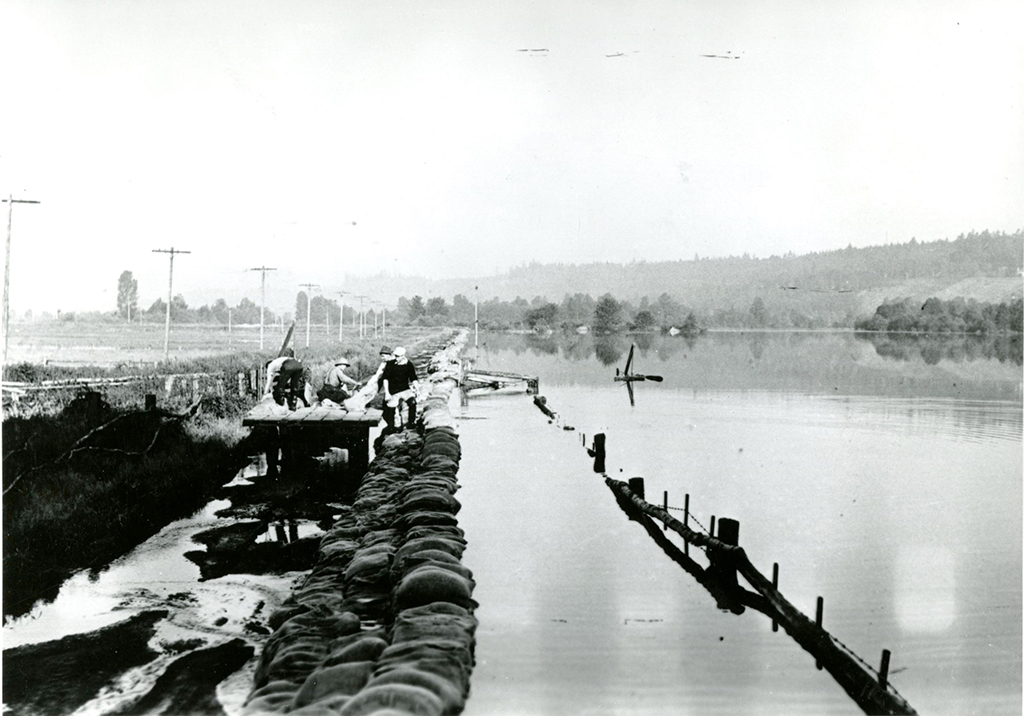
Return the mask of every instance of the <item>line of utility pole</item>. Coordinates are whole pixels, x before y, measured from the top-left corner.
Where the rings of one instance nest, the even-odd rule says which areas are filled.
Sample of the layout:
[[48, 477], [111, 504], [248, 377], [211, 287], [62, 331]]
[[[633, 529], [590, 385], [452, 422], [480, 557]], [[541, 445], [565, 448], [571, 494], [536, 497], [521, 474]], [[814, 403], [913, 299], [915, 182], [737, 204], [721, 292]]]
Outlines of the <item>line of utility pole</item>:
[[175, 254], [190, 254], [192, 251], [182, 250], [177, 250], [173, 246], [167, 250], [162, 249], [152, 250], [152, 252], [169, 254], [169, 278], [168, 299], [166, 308], [165, 331], [165, 347], [164, 345], [165, 361], [169, 356], [169, 335], [172, 295], [173, 279], [173, 263]]
[[266, 272], [277, 270], [276, 268], [262, 267], [247, 269], [250, 271], [261, 271], [261, 293], [260, 316], [260, 350], [264, 350], [264, 322], [265, 300], [265, 284]]
[[3, 359], [5, 366], [7, 362], [9, 327], [9, 287], [10, 265], [10, 251], [12, 227], [13, 207], [14, 203], [37, 204], [42, 203], [36, 200], [14, 199], [12, 194], [7, 199], [1, 200], [9, 204], [8, 211], [8, 219], [5, 252], [5, 268], [3, 294], [3, 326], [4, 340]]
[[359, 335], [360, 339], [364, 338], [365, 332], [365, 314], [363, 308], [363, 300], [369, 297], [364, 295], [355, 296], [360, 300], [359, 315]]
[[307, 349], [310, 344], [311, 307], [311, 295], [312, 289], [320, 287], [319, 285], [310, 283], [299, 284], [299, 285], [308, 289], [307, 294], [307, 306], [306, 345]]
[[343, 291], [337, 292], [340, 297], [339, 335], [338, 336], [339, 343], [343, 341], [344, 312], [344, 296], [349, 295], [349, 292]]

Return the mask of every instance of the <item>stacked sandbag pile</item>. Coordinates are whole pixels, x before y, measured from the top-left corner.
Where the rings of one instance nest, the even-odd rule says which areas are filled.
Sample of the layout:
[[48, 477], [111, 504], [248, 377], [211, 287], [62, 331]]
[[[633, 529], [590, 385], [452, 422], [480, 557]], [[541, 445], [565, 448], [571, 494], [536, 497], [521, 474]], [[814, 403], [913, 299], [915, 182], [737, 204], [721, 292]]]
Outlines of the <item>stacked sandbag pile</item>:
[[408, 430], [384, 438], [350, 508], [346, 508], [324, 537], [312, 572], [269, 620], [274, 632], [263, 649], [243, 714], [285, 713], [330, 715], [397, 714], [437, 715], [461, 713], [469, 692], [476, 624], [472, 574], [460, 561], [467, 544], [455, 518], [461, 506], [455, 497], [460, 447], [448, 409], [448, 399], [456, 386], [462, 335], [431, 362], [432, 372], [421, 396], [423, 434]]

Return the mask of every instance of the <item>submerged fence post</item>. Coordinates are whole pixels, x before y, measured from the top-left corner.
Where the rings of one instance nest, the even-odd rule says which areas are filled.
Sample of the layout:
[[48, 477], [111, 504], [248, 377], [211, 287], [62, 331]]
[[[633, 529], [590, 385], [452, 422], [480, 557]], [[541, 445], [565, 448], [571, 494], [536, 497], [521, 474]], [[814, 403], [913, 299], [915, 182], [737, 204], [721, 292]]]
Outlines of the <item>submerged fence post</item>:
[[594, 456], [594, 465], [593, 470], [597, 473], [604, 473], [606, 468], [605, 463], [606, 452], [605, 445], [605, 434], [599, 433], [594, 435], [594, 446], [593, 450]]
[[888, 649], [883, 649], [882, 653], [878, 679], [879, 685], [883, 690], [887, 688], [887, 678], [888, 674], [890, 657], [891, 653]]
[[723, 542], [730, 545], [738, 545], [738, 538], [740, 523], [736, 520], [723, 517], [718, 524], [718, 539]]
[[[823, 597], [819, 596], [817, 598], [815, 624], [821, 630], [823, 618]], [[820, 661], [816, 660], [816, 667], [818, 670], [822, 670], [823, 666]]]
[[[689, 507], [690, 498], [689, 493], [686, 493], [684, 499], [684, 515], [683, 526], [688, 529]], [[684, 540], [684, 554], [688, 555], [689, 540]]]
[[[777, 592], [778, 591], [779, 575], [779, 567], [778, 563], [773, 563], [772, 584], [773, 589]], [[777, 633], [779, 627], [777, 620], [773, 618], [772, 621], [772, 631]]]
[[645, 500], [645, 494], [644, 477], [633, 477], [628, 480], [629, 489], [642, 500]]

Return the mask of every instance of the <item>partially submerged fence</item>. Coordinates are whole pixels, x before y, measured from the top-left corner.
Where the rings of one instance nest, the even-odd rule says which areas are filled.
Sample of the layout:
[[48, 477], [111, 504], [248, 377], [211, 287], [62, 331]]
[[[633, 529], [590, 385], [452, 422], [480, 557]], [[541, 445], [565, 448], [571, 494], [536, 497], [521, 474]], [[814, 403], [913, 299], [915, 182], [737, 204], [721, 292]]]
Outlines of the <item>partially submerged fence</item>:
[[[635, 477], [626, 482], [610, 478], [605, 472], [606, 436], [598, 432], [587, 452], [594, 460], [594, 471], [602, 476], [619, 504], [629, 517], [640, 524], [671, 559], [681, 566], [714, 597], [719, 608], [740, 614], [748, 607], [771, 617], [773, 632], [780, 625], [801, 647], [815, 658], [817, 667], [827, 671], [866, 714], [913, 714], [917, 713], [888, 681], [890, 652], [883, 649], [879, 670], [875, 669], [822, 627], [824, 601], [818, 596], [815, 621], [810, 619], [788, 601], [778, 590], [778, 564], [774, 564], [771, 581], [753, 566], [739, 542], [739, 521], [726, 518], [717, 519], [713, 515], [705, 532], [691, 528], [690, 519], [703, 529], [691, 513], [688, 493], [683, 508], [669, 507], [667, 491], [661, 508], [646, 501], [643, 478]], [[553, 422], [559, 420], [559, 414], [551, 408], [543, 397], [538, 396], [533, 403]], [[703, 567], [689, 556], [690, 544], [704, 550], [710, 566]], [[681, 549], [663, 533], [668, 530], [676, 532], [685, 541]], [[669, 509], [683, 511], [683, 522], [670, 515]], [[742, 576], [754, 591], [741, 587], [736, 575]], [[581, 441], [586, 448], [586, 435], [581, 435]]]

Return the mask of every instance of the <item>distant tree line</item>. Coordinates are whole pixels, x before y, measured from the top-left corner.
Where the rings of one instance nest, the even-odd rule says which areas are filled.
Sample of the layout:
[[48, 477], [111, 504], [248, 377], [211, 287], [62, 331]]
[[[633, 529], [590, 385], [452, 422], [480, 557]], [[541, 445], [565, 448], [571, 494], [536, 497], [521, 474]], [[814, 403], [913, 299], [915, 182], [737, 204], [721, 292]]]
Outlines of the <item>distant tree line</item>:
[[855, 326], [857, 330], [874, 331], [928, 333], [964, 333], [979, 334], [1002, 333], [1021, 333], [1024, 328], [1024, 302], [1020, 298], [999, 304], [967, 300], [961, 297], [946, 301], [933, 297], [922, 303], [908, 298], [887, 301], [878, 307], [872, 316], [856, 321]]
[[464, 295], [458, 293], [449, 305], [443, 297], [432, 297], [424, 301], [422, 296], [402, 297], [397, 301], [397, 310], [389, 314], [389, 321], [403, 325], [435, 326], [440, 325], [473, 326], [478, 315], [480, 328], [487, 330], [572, 330], [585, 327], [598, 333], [611, 333], [623, 331], [648, 332], [672, 327], [695, 332], [702, 327], [693, 310], [681, 304], [665, 292], [652, 302], [646, 296], [636, 305], [617, 299], [609, 293], [596, 299], [588, 294], [564, 294], [559, 304], [549, 301], [546, 297], [536, 296], [529, 301], [521, 297], [508, 301], [492, 298], [479, 304], [479, 308]]

